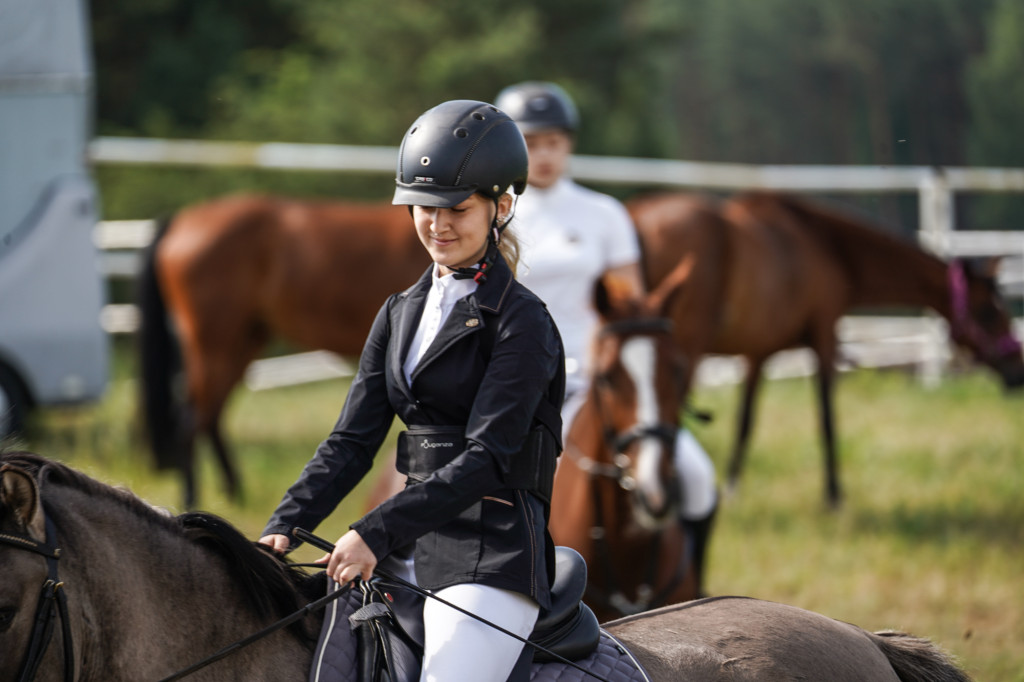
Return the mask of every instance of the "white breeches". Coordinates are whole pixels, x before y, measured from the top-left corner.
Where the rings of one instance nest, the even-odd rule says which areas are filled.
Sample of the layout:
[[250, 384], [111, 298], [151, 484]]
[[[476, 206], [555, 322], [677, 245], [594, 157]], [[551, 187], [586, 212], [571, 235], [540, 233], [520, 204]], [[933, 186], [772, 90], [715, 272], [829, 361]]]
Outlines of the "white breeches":
[[682, 517], [687, 520], [701, 520], [713, 512], [717, 501], [717, 486], [714, 465], [707, 453], [689, 430], [682, 429], [677, 432], [675, 451], [676, 466], [679, 473], [682, 498]]
[[[421, 682], [454, 682], [471, 679], [483, 682], [505, 682], [516, 663], [525, 644], [435, 600], [427, 598], [424, 607], [425, 642]], [[436, 591], [437, 596], [524, 638], [530, 635], [536, 622], [539, 610], [538, 604], [524, 594], [476, 584], [460, 584]]]
[[[685, 520], [697, 520], [705, 518], [713, 511], [717, 501], [717, 486], [714, 465], [707, 453], [689, 430], [681, 429], [677, 434], [675, 449], [676, 466], [679, 473], [681, 493], [683, 504], [681, 515]], [[573, 420], [586, 399], [587, 390], [574, 392], [562, 406], [563, 430], [563, 443], [567, 441], [569, 430]]]
[[[423, 666], [419, 682], [459, 682], [463, 680], [486, 682], [506, 682], [525, 645], [519, 641], [430, 597], [425, 599], [423, 615], [425, 636]], [[525, 594], [477, 584], [460, 584], [435, 591], [436, 596], [526, 639], [532, 633], [539, 611], [539, 605]], [[391, 572], [412, 583], [416, 583], [414, 560], [410, 557], [402, 560], [392, 557], [387, 566]]]

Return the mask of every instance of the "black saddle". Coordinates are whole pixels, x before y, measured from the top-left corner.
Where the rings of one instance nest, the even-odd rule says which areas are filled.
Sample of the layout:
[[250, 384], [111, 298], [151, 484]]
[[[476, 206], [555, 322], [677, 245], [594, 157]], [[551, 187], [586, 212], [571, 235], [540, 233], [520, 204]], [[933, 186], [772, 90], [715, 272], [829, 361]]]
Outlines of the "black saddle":
[[[360, 665], [363, 672], [360, 679], [397, 681], [418, 679], [424, 636], [422, 613], [424, 597], [408, 588], [376, 577], [364, 590], [364, 606], [350, 616], [351, 627], [357, 634]], [[581, 601], [587, 582], [587, 571], [585, 562], [580, 554], [568, 547], [556, 547], [556, 567], [551, 609], [542, 609], [529, 640], [539, 647], [526, 646], [518, 664], [510, 677], [510, 681], [528, 679], [530, 661], [544, 662], [565, 659], [577, 661], [589, 656], [597, 647], [600, 637], [600, 630], [596, 615]]]
[[552, 605], [550, 609], [542, 610], [529, 640], [545, 648], [534, 648], [533, 660], [540, 662], [558, 660], [549, 651], [571, 661], [583, 659], [595, 650], [600, 637], [599, 623], [593, 612], [582, 600], [587, 583], [587, 568], [583, 557], [572, 548], [557, 546], [556, 551], [556, 562], [555, 579], [552, 589]]

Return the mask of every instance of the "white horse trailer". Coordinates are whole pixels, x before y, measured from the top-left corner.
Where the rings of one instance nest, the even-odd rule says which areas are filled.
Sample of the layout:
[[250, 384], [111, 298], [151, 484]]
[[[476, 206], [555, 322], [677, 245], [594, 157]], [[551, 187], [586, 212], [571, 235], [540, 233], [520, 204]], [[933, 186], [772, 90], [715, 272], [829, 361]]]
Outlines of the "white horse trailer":
[[101, 397], [107, 385], [109, 356], [108, 339], [100, 324], [100, 312], [106, 296], [99, 269], [99, 254], [90, 237], [98, 218], [98, 197], [86, 163], [86, 147], [92, 133], [93, 85], [87, 7], [84, 0], [0, 0], [0, 437], [20, 427], [29, 410], [36, 406], [83, 403]]

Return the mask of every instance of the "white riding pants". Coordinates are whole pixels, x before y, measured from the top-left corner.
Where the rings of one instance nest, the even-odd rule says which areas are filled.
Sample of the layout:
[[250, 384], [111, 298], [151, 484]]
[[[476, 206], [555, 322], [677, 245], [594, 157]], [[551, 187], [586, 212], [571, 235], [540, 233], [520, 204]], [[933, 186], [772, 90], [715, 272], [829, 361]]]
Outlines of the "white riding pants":
[[[705, 518], [714, 510], [717, 500], [717, 486], [714, 465], [707, 453], [689, 430], [680, 429], [677, 434], [675, 449], [675, 460], [680, 482], [680, 491], [683, 502], [681, 513], [682, 519], [695, 521]], [[586, 398], [587, 390], [579, 390], [568, 397], [562, 408], [563, 430], [563, 443], [566, 442], [571, 424]]]
[[[420, 682], [459, 682], [466, 680], [485, 682], [505, 682], [516, 663], [525, 644], [497, 630], [434, 599], [427, 597], [424, 604], [424, 656]], [[524, 638], [532, 633], [539, 611], [539, 605], [529, 597], [520, 593], [477, 584], [461, 584], [435, 591], [436, 596]], [[410, 557], [400, 561], [392, 557], [387, 565], [391, 572], [416, 584], [414, 560]]]
[[[466, 680], [485, 682], [505, 682], [515, 665], [525, 644], [442, 603], [428, 597], [424, 606], [425, 646], [421, 682], [459, 682]], [[538, 617], [539, 605], [524, 594], [476, 584], [460, 584], [436, 591], [437, 596], [524, 638], [530, 635]]]

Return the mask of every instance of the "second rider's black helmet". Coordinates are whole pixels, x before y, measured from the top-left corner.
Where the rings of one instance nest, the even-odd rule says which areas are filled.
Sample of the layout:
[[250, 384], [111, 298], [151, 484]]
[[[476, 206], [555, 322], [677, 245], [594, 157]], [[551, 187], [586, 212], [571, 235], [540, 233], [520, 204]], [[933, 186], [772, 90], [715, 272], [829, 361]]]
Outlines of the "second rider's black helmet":
[[579, 122], [577, 110], [571, 98], [560, 86], [550, 82], [528, 81], [507, 87], [500, 92], [495, 101], [497, 107], [508, 114], [519, 126], [525, 134], [542, 130], [559, 129], [572, 133], [577, 130]]
[[477, 191], [496, 201], [511, 186], [515, 194], [521, 194], [526, 186], [528, 159], [524, 138], [511, 118], [490, 103], [467, 100], [456, 100], [443, 103], [422, 114], [412, 125], [404, 136], [399, 153], [396, 172], [396, 187], [392, 204], [449, 208], [460, 203]]

